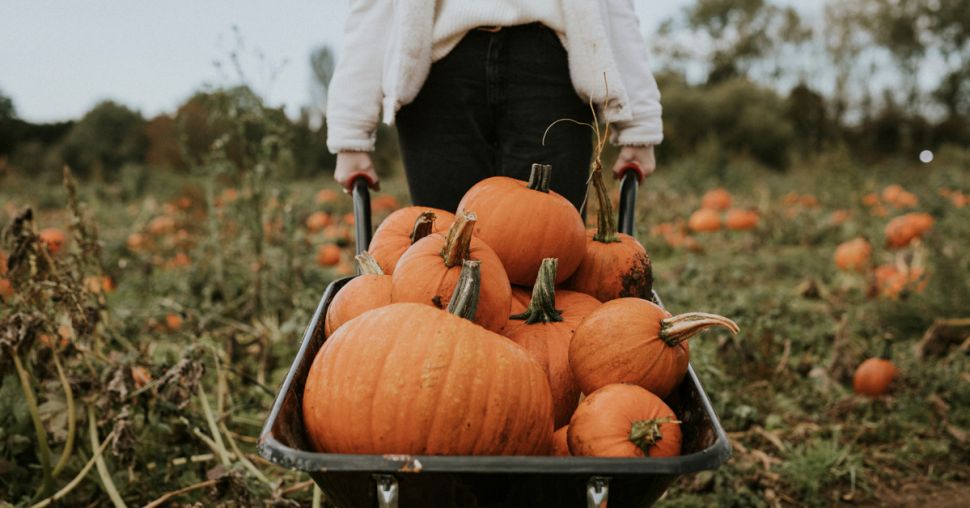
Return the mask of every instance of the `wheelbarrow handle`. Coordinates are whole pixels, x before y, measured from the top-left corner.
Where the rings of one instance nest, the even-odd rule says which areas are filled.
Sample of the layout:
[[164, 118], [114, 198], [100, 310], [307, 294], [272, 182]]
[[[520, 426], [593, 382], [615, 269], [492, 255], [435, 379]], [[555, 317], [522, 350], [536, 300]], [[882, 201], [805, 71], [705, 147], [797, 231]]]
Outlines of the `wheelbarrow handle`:
[[356, 253], [359, 254], [368, 249], [372, 236], [372, 222], [370, 198], [369, 183], [366, 177], [356, 177], [352, 183], [352, 194], [356, 237]]
[[641, 176], [640, 168], [631, 164], [624, 167], [621, 171], [622, 176], [620, 188], [620, 195], [618, 215], [618, 230], [623, 233], [633, 236], [635, 236], [635, 215], [638, 187]]

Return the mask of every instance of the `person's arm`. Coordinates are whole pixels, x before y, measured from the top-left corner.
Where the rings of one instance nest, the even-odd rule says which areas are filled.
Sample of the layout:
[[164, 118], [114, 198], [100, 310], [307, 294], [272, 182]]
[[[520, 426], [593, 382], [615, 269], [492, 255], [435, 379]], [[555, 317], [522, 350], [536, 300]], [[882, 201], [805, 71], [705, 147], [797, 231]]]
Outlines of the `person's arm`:
[[630, 163], [639, 166], [641, 178], [654, 172], [655, 162], [653, 146], [663, 141], [662, 112], [659, 89], [649, 65], [648, 50], [632, 0], [607, 0], [612, 47], [623, 84], [629, 98], [633, 118], [629, 121], [617, 122], [611, 139], [612, 143], [622, 147], [613, 171], [618, 176]]
[[334, 178], [345, 188], [349, 188], [355, 176], [367, 177], [372, 186], [376, 186], [378, 179], [369, 155], [374, 149], [383, 96], [382, 89], [382, 76], [386, 41], [393, 17], [393, 3], [385, 0], [351, 0], [349, 13], [345, 25], [343, 46], [340, 52], [328, 93], [327, 110], [327, 143], [329, 151], [338, 155]]

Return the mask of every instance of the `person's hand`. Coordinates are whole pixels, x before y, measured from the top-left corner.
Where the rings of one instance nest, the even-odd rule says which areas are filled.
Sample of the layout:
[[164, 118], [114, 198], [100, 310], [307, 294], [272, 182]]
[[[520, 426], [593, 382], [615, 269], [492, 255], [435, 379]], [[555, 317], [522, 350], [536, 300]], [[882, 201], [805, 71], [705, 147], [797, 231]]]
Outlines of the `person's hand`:
[[617, 159], [612, 169], [613, 174], [617, 179], [622, 178], [624, 173], [628, 170], [634, 170], [637, 174], [637, 178], [641, 183], [645, 177], [652, 175], [656, 168], [656, 163], [653, 146], [623, 146], [620, 151]]
[[352, 189], [353, 181], [359, 177], [365, 178], [370, 188], [374, 190], [379, 190], [379, 179], [369, 153], [367, 152], [340, 152], [337, 154], [336, 165], [334, 176], [335, 180], [349, 193]]

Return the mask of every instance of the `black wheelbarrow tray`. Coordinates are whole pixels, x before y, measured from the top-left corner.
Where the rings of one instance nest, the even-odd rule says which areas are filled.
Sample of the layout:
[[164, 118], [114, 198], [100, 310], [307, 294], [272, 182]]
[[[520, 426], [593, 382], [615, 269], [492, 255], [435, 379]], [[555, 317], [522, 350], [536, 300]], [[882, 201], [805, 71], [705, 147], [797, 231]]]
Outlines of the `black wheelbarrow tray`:
[[[598, 507], [618, 508], [651, 506], [679, 475], [718, 468], [731, 454], [728, 439], [694, 370], [690, 367], [684, 381], [668, 401], [682, 422], [682, 456], [666, 458], [606, 458], [527, 456], [431, 456], [330, 454], [311, 451], [302, 420], [302, 397], [305, 381], [313, 359], [324, 341], [324, 316], [333, 297], [352, 277], [335, 280], [328, 286], [305, 332], [301, 346], [284, 381], [260, 436], [258, 448], [264, 458], [280, 466], [307, 472], [326, 495], [329, 502], [341, 507]], [[361, 178], [354, 185], [354, 200], [359, 251], [366, 249], [371, 234], [369, 193]], [[633, 212], [638, 184], [632, 173], [627, 173], [621, 186], [620, 231], [633, 232]]]

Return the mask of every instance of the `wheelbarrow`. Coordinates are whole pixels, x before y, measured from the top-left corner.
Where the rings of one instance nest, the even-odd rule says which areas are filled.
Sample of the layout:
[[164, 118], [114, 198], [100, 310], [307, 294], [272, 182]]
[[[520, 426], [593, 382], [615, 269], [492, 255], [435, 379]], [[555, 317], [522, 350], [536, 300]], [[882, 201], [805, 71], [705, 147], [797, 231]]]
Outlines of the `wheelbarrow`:
[[[302, 417], [302, 397], [305, 381], [313, 359], [324, 341], [324, 316], [333, 297], [352, 277], [346, 277], [333, 282], [327, 287], [305, 332], [301, 346], [282, 385], [260, 436], [258, 450], [263, 457], [280, 466], [307, 472], [326, 495], [328, 502], [346, 508], [449, 507], [554, 507], [639, 508], [652, 505], [680, 475], [718, 468], [731, 455], [728, 439], [694, 370], [690, 366], [684, 381], [667, 400], [682, 422], [682, 456], [666, 458], [614, 458], [523, 456], [433, 456], [333, 454], [313, 452], [306, 435]], [[372, 234], [369, 190], [364, 179], [358, 178], [352, 187], [358, 253], [367, 249]], [[634, 171], [627, 171], [622, 179], [619, 209], [619, 231], [633, 235], [638, 180]], [[654, 302], [663, 305], [654, 291]]]

